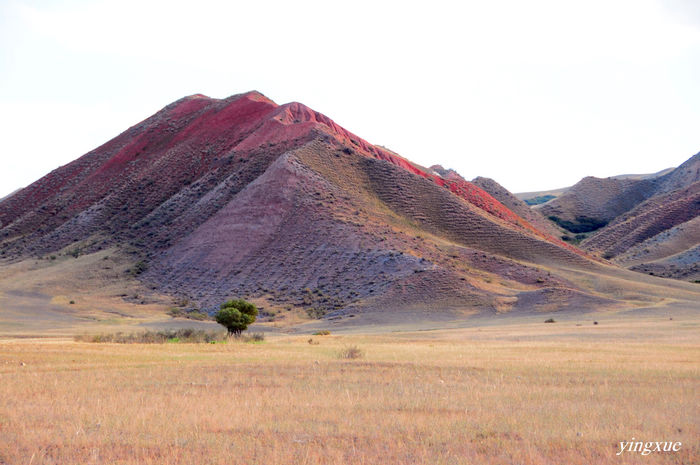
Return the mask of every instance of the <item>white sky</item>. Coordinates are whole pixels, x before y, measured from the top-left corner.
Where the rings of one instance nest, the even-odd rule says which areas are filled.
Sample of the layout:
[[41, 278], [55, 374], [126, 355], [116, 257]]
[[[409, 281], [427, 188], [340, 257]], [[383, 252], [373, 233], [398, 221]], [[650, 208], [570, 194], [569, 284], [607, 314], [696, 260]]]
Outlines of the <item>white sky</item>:
[[513, 192], [549, 189], [573, 184], [582, 177], [651, 172], [681, 163], [700, 150], [700, 0], [476, 1], [254, 1], [178, 1], [112, 0], [100, 1], [0, 0], [0, 197], [95, 148], [180, 97], [200, 92], [218, 98], [255, 89], [279, 103], [299, 100], [373, 143], [384, 145], [423, 165], [439, 163], [471, 179], [479, 175], [493, 178]]

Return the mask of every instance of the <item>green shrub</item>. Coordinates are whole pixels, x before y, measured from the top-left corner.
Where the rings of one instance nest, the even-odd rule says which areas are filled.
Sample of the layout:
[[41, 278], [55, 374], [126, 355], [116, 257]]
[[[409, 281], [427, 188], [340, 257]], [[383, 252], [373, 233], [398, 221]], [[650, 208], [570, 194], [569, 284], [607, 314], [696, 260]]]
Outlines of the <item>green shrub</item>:
[[216, 322], [227, 328], [229, 335], [233, 335], [240, 336], [241, 332], [247, 329], [248, 326], [254, 322], [258, 314], [257, 307], [253, 304], [241, 299], [236, 300], [230, 300], [221, 304], [220, 310], [215, 316]]
[[319, 330], [321, 331], [317, 331], [312, 334], [313, 335], [323, 336], [324, 335], [329, 335], [332, 333], [328, 330]]
[[544, 323], [555, 323], [555, 320], [552, 318], [550, 318], [546, 320], [545, 319]]

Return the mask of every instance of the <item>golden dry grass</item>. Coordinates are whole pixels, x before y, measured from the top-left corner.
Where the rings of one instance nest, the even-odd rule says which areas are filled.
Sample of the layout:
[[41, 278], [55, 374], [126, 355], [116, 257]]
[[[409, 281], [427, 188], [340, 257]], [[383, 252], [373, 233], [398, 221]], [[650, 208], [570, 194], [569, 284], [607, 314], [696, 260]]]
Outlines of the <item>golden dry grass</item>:
[[[662, 322], [646, 322], [647, 341], [623, 336], [618, 330], [594, 339], [588, 336], [570, 337], [575, 325], [531, 325], [388, 335], [312, 336], [320, 344], [308, 344], [309, 336], [271, 336], [263, 343], [130, 345], [77, 343], [66, 340], [8, 340], [0, 343], [0, 464], [343, 464], [347, 463], [438, 464], [544, 464], [693, 463], [699, 457], [700, 411], [698, 404], [700, 346], [696, 322], [672, 322], [664, 330]], [[633, 438], [650, 441], [682, 441], [682, 450], [678, 453], [615, 456], [621, 442]], [[364, 352], [362, 359], [342, 360], [337, 354], [352, 344]]]

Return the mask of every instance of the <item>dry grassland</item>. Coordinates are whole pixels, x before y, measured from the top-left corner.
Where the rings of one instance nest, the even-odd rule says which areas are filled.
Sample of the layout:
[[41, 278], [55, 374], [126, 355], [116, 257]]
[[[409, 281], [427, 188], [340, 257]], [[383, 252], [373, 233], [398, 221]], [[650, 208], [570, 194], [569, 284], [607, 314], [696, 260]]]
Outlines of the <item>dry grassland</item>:
[[[310, 336], [320, 344], [308, 344], [309, 336], [269, 336], [264, 343], [192, 344], [101, 344], [54, 340], [8, 340], [0, 342], [0, 464], [401, 464], [568, 464], [697, 463], [700, 411], [698, 403], [700, 346], [697, 322], [647, 322], [648, 341], [625, 337], [613, 331], [609, 337], [571, 337], [576, 325], [547, 325], [475, 329], [389, 335]], [[631, 452], [616, 457], [620, 442], [633, 438], [646, 441], [682, 441], [680, 452], [643, 456]], [[340, 350], [357, 345], [365, 356], [354, 360], [338, 359]]]

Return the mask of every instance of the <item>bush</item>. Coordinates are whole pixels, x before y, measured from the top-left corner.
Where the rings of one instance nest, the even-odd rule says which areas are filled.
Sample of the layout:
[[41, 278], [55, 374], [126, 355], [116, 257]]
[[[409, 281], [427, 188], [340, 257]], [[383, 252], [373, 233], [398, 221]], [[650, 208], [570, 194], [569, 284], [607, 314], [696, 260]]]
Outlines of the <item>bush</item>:
[[209, 315], [203, 312], [196, 310], [190, 310], [190, 311], [176, 307], [172, 307], [167, 313], [173, 317], [177, 317], [189, 319], [198, 321], [202, 321], [212, 319]]
[[261, 342], [265, 340], [265, 334], [260, 332], [261, 333], [252, 333], [248, 335], [240, 336], [240, 340], [244, 342]]
[[192, 343], [211, 343], [223, 340], [225, 336], [224, 332], [199, 330], [188, 328], [187, 329], [152, 331], [148, 331], [128, 334], [122, 333], [90, 335], [81, 335], [74, 338], [77, 342], [106, 343]]
[[319, 330], [321, 331], [317, 331], [312, 334], [313, 335], [323, 336], [324, 335], [329, 335], [332, 333], [328, 330]]
[[324, 315], [325, 317], [326, 312], [324, 309], [316, 307], [309, 307], [311, 308], [306, 308], [305, 310], [308, 316], [313, 319], [319, 319], [323, 318]]
[[241, 332], [247, 329], [248, 326], [254, 322], [258, 314], [257, 307], [253, 304], [241, 299], [236, 300], [230, 300], [221, 304], [221, 308], [215, 316], [216, 322], [227, 328], [229, 335], [233, 335], [240, 336]]
[[550, 318], [546, 320], [545, 319], [544, 323], [555, 323], [555, 320], [552, 318]]
[[132, 268], [126, 271], [129, 273], [133, 276], [137, 276], [140, 275], [145, 272], [148, 268], [147, 264], [143, 261], [138, 261]]
[[338, 354], [338, 358], [343, 359], [356, 359], [364, 357], [364, 353], [359, 347], [355, 346], [348, 346], [340, 350]]

